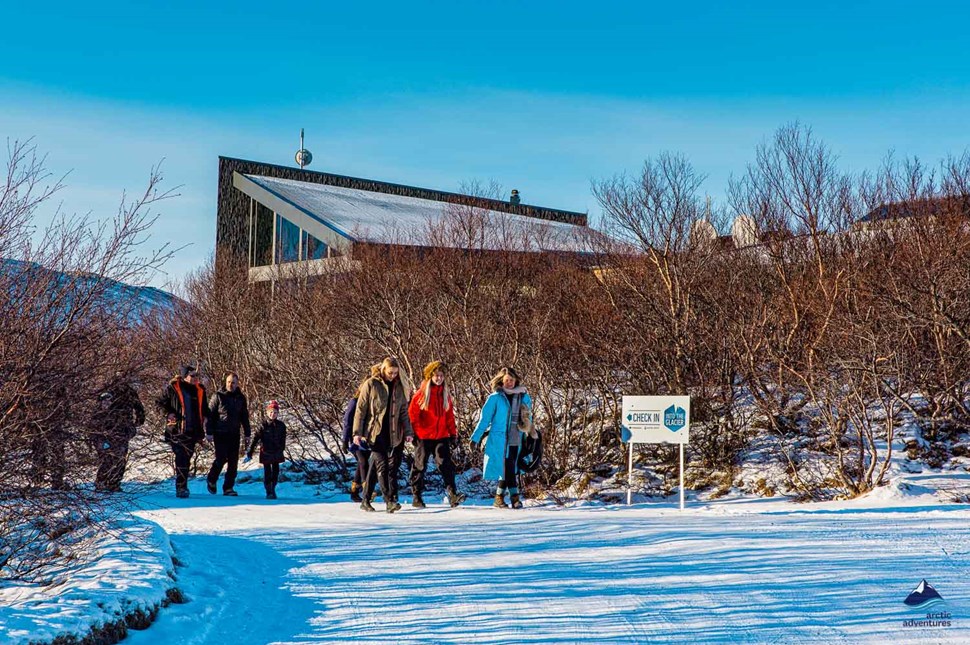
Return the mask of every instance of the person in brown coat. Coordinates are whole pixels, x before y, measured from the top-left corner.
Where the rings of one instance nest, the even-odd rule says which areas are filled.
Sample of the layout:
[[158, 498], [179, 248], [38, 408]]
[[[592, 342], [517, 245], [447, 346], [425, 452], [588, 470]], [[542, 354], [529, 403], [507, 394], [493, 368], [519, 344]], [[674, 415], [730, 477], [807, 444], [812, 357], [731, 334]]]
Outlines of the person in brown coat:
[[[370, 468], [379, 481], [387, 512], [392, 513], [402, 508], [397, 499], [397, 480], [405, 442], [412, 441], [413, 434], [408, 413], [409, 398], [401, 379], [399, 363], [394, 357], [388, 357], [372, 369], [372, 375], [361, 385], [354, 420], [354, 443], [360, 446], [361, 441], [366, 441], [370, 448]], [[375, 511], [371, 503], [373, 495], [373, 474], [365, 482], [361, 507], [365, 511]]]

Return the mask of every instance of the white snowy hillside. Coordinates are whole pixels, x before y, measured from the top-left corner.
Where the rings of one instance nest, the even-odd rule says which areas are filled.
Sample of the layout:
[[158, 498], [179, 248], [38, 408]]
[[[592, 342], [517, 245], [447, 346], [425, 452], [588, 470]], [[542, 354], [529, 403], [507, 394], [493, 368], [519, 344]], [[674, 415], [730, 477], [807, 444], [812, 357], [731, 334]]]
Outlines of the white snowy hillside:
[[[130, 317], [136, 320], [151, 314], [171, 311], [179, 300], [176, 296], [155, 287], [131, 285], [108, 278], [102, 278], [106, 283], [105, 290], [109, 303], [124, 304], [127, 311], [130, 307]], [[74, 281], [93, 281], [97, 277], [85, 275], [80, 276], [66, 274], [43, 267], [35, 263], [28, 263], [18, 260], [0, 258], [0, 271], [9, 276], [15, 277], [34, 272], [42, 272], [46, 275], [53, 274], [60, 285], [66, 285]]]

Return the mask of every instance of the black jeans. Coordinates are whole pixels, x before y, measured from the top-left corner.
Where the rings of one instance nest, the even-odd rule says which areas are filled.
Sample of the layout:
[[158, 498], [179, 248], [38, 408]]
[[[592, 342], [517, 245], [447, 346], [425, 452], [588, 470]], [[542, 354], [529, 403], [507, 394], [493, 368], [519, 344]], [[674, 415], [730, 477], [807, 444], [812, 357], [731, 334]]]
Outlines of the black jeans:
[[[98, 456], [98, 468], [95, 483], [95, 490], [111, 492], [117, 492], [121, 490], [121, 483], [126, 469], [129, 445], [129, 440], [119, 438], [114, 440], [99, 438], [95, 443], [95, 449]], [[104, 447], [106, 442], [109, 447]]]
[[190, 439], [174, 439], [171, 444], [174, 455], [176, 490], [187, 490], [188, 476], [191, 459], [193, 455], [195, 447], [195, 441]]
[[425, 472], [429, 458], [433, 458], [441, 475], [447, 489], [455, 490], [455, 471], [450, 449], [450, 439], [415, 439], [415, 446], [414, 459], [409, 481], [413, 493], [420, 495], [425, 489]]
[[267, 463], [262, 466], [264, 466], [264, 486], [267, 493], [275, 493], [275, 488], [278, 482], [280, 469], [280, 463]]
[[374, 482], [378, 480], [385, 503], [397, 500], [397, 480], [403, 453], [403, 445], [399, 445], [386, 451], [376, 446], [371, 450], [369, 471], [365, 488], [366, 495], [372, 495]]
[[355, 453], [357, 463], [354, 475], [353, 482], [359, 486], [363, 486], [368, 477], [370, 454], [371, 450], [364, 450], [358, 449]]
[[513, 488], [518, 489], [518, 471], [517, 462], [519, 450], [519, 446], [513, 446], [508, 448], [508, 452], [504, 462], [504, 474], [503, 479], [499, 480], [498, 484], [500, 488]]
[[227, 466], [223, 487], [224, 491], [233, 489], [237, 474], [241, 438], [239, 431], [234, 433], [214, 434], [213, 438], [215, 453], [215, 458], [206, 479], [212, 486], [216, 484], [224, 466]]

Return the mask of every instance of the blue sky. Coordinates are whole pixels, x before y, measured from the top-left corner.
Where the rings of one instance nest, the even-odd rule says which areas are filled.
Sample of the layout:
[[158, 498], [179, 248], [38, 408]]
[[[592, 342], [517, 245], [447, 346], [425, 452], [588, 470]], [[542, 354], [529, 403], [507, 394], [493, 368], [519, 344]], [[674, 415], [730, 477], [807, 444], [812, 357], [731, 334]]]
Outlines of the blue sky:
[[180, 185], [180, 197], [165, 204], [152, 242], [189, 245], [155, 282], [161, 286], [203, 263], [214, 242], [216, 157], [222, 154], [290, 164], [303, 126], [316, 169], [445, 189], [469, 180], [496, 180], [507, 189], [518, 188], [526, 202], [596, 213], [589, 180], [637, 169], [644, 159], [664, 150], [683, 151], [709, 179], [704, 188], [717, 199], [732, 172], [741, 171], [758, 143], [780, 125], [796, 119], [813, 126], [852, 170], [876, 166], [889, 149], [934, 160], [970, 147], [970, 47], [963, 28], [970, 18], [967, 2], [813, 2], [802, 7], [776, 2], [619, 3], [525, 2], [234, 3], [179, 2], [19, 3], [3, 8], [4, 36], [0, 45], [0, 136], [13, 139], [33, 136], [56, 173], [71, 171], [62, 199], [68, 210], [110, 215], [124, 189], [136, 190], [161, 158], [170, 185]]

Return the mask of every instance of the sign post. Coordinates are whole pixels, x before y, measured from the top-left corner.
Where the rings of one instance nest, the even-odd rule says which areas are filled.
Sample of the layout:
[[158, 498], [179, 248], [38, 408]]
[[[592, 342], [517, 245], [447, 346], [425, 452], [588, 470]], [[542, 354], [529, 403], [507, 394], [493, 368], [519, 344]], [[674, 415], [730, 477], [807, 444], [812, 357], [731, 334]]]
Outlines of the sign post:
[[624, 396], [622, 400], [621, 439], [629, 444], [627, 505], [632, 503], [632, 481], [633, 449], [634, 443], [679, 443], [680, 509], [684, 510], [685, 502], [684, 479], [684, 445], [689, 442], [690, 411], [690, 398], [686, 396]]

